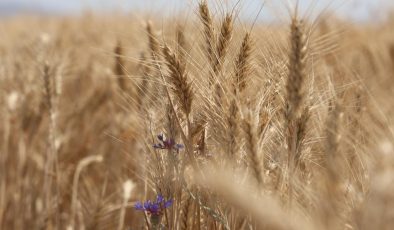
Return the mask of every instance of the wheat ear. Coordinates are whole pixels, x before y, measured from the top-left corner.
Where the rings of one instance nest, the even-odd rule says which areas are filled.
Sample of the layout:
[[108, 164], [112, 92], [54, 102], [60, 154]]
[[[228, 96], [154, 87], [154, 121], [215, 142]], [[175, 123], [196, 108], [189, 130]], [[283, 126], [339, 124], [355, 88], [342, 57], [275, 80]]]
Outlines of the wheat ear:
[[257, 151], [257, 144], [256, 135], [253, 127], [249, 119], [244, 119], [242, 126], [243, 129], [245, 134], [245, 146], [248, 156], [249, 162], [258, 185], [262, 185], [263, 181], [262, 175], [261, 173], [262, 171], [261, 164]]
[[291, 49], [289, 54], [288, 75], [286, 86], [286, 110], [285, 112], [287, 136], [288, 154], [288, 161], [290, 173], [294, 170], [296, 157], [300, 155], [297, 151], [298, 143], [300, 142], [298, 134], [299, 134], [299, 127], [303, 128], [305, 124], [300, 124], [301, 120], [306, 121], [306, 113], [303, 118], [301, 115], [302, 105], [304, 98], [305, 63], [306, 59], [306, 41], [302, 23], [296, 17], [292, 19], [291, 28], [291, 36], [290, 34]]
[[216, 45], [216, 57], [213, 64], [213, 70], [215, 74], [218, 74], [221, 70], [223, 66], [223, 62], [225, 57], [227, 53], [228, 47], [232, 37], [233, 25], [233, 21], [232, 16], [231, 14], [227, 14], [222, 23], [221, 28], [221, 32]]
[[251, 58], [252, 47], [250, 33], [246, 33], [243, 39], [243, 41], [238, 54], [235, 64], [235, 85], [234, 90], [236, 94], [237, 91], [241, 92], [245, 89], [247, 81], [247, 78], [251, 71], [250, 56]]
[[211, 15], [206, 1], [203, 1], [199, 3], [199, 13], [200, 19], [203, 24], [204, 28], [204, 33], [205, 41], [206, 45], [207, 57], [210, 63], [214, 63], [213, 62], [215, 56], [214, 51], [214, 44], [215, 38], [213, 24]]
[[116, 46], [114, 50], [115, 56], [114, 74], [115, 74], [118, 80], [118, 84], [121, 90], [125, 91], [126, 90], [126, 83], [125, 78], [126, 74], [124, 68], [124, 61], [122, 57], [123, 53], [123, 49], [120, 41], [118, 41]]
[[146, 28], [148, 36], [149, 46], [151, 54], [151, 55], [154, 60], [157, 59], [160, 52], [160, 46], [158, 41], [153, 31], [152, 27], [152, 23], [149, 21], [147, 24]]
[[190, 115], [192, 105], [193, 95], [191, 85], [188, 81], [188, 78], [185, 66], [171, 50], [166, 46], [165, 46], [163, 50], [167, 66], [170, 71], [169, 78], [171, 83], [173, 87], [173, 91], [175, 95], [178, 100], [179, 104], [186, 116]]

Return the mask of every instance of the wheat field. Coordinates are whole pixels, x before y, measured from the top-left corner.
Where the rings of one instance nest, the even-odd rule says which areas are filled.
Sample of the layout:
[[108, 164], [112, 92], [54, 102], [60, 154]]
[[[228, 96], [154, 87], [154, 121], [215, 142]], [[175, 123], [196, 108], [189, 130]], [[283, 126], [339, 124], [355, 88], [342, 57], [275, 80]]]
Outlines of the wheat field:
[[237, 11], [219, 12], [200, 0], [188, 21], [178, 15], [163, 22], [152, 18], [123, 15], [102, 16], [89, 13], [76, 17], [59, 17], [53, 18], [22, 16], [0, 20], [0, 57], [0, 229], [146, 229], [150, 230], [167, 229], [181, 230], [222, 229], [311, 230], [315, 229], [388, 230], [394, 228], [394, 67], [394, 17], [378, 23], [350, 23], [335, 17], [335, 13], [311, 19], [293, 10], [284, 23], [272, 24], [241, 20]]

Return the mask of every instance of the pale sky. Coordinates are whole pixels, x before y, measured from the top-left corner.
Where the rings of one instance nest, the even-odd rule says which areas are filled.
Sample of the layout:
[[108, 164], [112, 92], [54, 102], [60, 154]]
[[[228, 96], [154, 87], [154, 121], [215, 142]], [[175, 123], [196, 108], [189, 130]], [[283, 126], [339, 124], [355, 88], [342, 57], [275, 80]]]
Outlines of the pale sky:
[[[30, 12], [60, 14], [77, 14], [85, 9], [89, 9], [95, 11], [108, 12], [121, 9], [125, 11], [146, 11], [154, 13], [163, 12], [168, 15], [176, 13], [183, 13], [187, 14], [194, 13], [195, 7], [197, 0], [0, 0], [0, 16], [8, 15], [12, 15], [16, 13]], [[320, 12], [326, 8], [340, 15], [357, 20], [373, 19], [382, 15], [394, 6], [394, 0], [300, 0], [300, 5], [305, 8], [315, 6], [310, 12]], [[265, 5], [260, 15], [263, 19], [271, 17], [273, 15], [283, 15], [285, 7], [289, 2], [293, 4], [296, 0], [212, 0], [212, 4], [218, 13], [231, 9], [237, 1], [242, 2], [238, 6], [241, 10], [243, 18], [253, 19], [259, 11], [259, 10], [264, 1]], [[217, 4], [220, 2], [229, 2], [226, 4]]]

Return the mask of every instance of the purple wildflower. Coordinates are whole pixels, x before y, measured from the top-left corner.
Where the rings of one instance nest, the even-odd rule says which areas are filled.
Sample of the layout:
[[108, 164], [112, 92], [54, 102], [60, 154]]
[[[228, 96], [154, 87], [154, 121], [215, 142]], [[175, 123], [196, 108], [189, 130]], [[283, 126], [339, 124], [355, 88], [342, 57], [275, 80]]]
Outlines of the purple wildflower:
[[185, 147], [181, 144], [177, 144], [174, 139], [170, 138], [168, 139], [164, 139], [163, 133], [157, 136], [157, 137], [160, 142], [153, 145], [154, 148], [159, 149], [173, 149], [178, 150], [183, 148]]
[[160, 216], [163, 214], [163, 210], [171, 206], [173, 202], [172, 199], [166, 200], [160, 195], [158, 195], [156, 199], [156, 201], [149, 201], [151, 200], [145, 201], [142, 205], [142, 202], [137, 202], [134, 206], [135, 209], [141, 211], [146, 211], [149, 215], [156, 216]]

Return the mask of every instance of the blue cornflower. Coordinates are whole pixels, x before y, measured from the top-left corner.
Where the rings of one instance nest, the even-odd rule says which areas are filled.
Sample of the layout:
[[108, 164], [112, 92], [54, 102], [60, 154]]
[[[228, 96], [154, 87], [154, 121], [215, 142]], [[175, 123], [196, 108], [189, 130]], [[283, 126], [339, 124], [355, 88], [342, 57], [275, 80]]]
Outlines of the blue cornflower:
[[160, 142], [161, 143], [154, 144], [153, 147], [157, 149], [173, 149], [178, 150], [183, 148], [185, 147], [181, 144], [177, 144], [174, 139], [168, 138], [170, 139], [164, 139], [163, 133], [157, 136], [157, 137]]
[[142, 202], [137, 202], [134, 206], [135, 209], [141, 211], [145, 211], [149, 214], [153, 216], [160, 216], [163, 214], [163, 210], [171, 206], [173, 202], [173, 200], [172, 199], [166, 200], [160, 195], [158, 195], [156, 199], [156, 201], [149, 201], [151, 200], [145, 201], [142, 205]]

